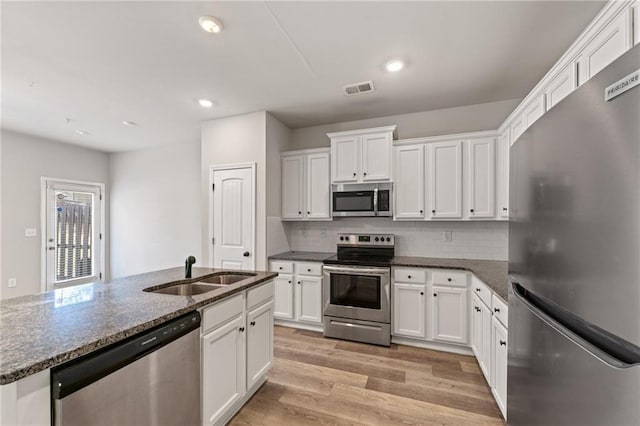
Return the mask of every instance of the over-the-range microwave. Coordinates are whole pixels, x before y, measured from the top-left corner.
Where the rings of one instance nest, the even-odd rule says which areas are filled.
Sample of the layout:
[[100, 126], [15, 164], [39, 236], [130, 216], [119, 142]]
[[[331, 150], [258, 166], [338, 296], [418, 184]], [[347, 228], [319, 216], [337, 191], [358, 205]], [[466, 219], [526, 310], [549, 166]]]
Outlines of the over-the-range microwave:
[[358, 217], [381, 216], [392, 216], [392, 183], [382, 183], [380, 184], [346, 184], [332, 185], [332, 213], [333, 217]]

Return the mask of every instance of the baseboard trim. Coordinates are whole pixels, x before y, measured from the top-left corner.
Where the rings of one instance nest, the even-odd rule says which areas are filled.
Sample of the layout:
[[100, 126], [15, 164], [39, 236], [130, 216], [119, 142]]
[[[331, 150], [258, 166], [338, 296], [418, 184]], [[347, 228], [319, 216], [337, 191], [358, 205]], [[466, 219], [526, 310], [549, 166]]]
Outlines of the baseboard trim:
[[275, 319], [274, 322], [275, 325], [287, 327], [312, 331], [323, 332], [324, 330], [323, 325], [319, 324], [318, 325], [298, 322], [296, 321], [292, 321], [280, 319]]
[[392, 343], [434, 350], [465, 355], [474, 356], [473, 352], [470, 347], [459, 345], [449, 344], [429, 341], [425, 341], [402, 337], [392, 336], [391, 341]]

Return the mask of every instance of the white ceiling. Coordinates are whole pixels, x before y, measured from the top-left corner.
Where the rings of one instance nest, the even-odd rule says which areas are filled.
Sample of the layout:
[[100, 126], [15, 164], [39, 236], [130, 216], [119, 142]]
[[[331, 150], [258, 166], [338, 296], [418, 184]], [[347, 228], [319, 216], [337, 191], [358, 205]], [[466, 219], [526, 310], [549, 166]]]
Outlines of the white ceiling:
[[[593, 1], [543, 2], [535, 1], [408, 2], [54, 2], [2, 2], [2, 127], [108, 151], [119, 151], [200, 140], [200, 121], [266, 109], [292, 128], [524, 97], [605, 4]], [[198, 17], [207, 13], [221, 18], [226, 28], [217, 37], [203, 32], [198, 25]], [[342, 94], [342, 85], [372, 79], [377, 92], [348, 98]], [[396, 74], [385, 73], [383, 65], [392, 56], [407, 59], [407, 68]], [[195, 101], [203, 96], [217, 103], [210, 109], [203, 109]], [[138, 127], [123, 127], [121, 120], [137, 121]], [[75, 135], [75, 129], [87, 130], [89, 135]]]

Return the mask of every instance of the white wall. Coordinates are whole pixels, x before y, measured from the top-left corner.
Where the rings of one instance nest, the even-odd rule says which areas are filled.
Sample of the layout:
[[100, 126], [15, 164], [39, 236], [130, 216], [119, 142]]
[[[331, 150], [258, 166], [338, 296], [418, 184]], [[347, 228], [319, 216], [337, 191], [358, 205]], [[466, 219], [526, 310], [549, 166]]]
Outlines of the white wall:
[[256, 244], [255, 251], [256, 269], [263, 271], [266, 267], [266, 115], [265, 111], [253, 113], [213, 120], [201, 124], [201, 209], [202, 215], [201, 226], [203, 263], [208, 261], [210, 253], [209, 226], [209, 198], [211, 194], [211, 189], [209, 185], [210, 166], [218, 165], [256, 162]]
[[266, 204], [267, 217], [266, 226], [266, 250], [268, 256], [289, 250], [289, 245], [286, 236], [284, 228], [280, 220], [281, 210], [281, 170], [280, 153], [290, 150], [291, 130], [267, 112], [266, 117], [266, 161], [267, 165], [266, 176], [267, 195]]
[[406, 114], [354, 121], [302, 128], [292, 130], [291, 137], [291, 149], [301, 149], [327, 147], [330, 142], [326, 134], [331, 132], [351, 130], [393, 125], [397, 125], [397, 138], [402, 139], [443, 135], [486, 130], [496, 130], [521, 101], [519, 100], [508, 100], [496, 102]]
[[[106, 184], [106, 194], [109, 194], [109, 159], [107, 153], [8, 131], [2, 130], [1, 179], [2, 209], [2, 268], [0, 280], [0, 299], [41, 292], [41, 244], [40, 213], [41, 177], [46, 176], [55, 178], [88, 181]], [[106, 232], [109, 233], [109, 195], [105, 197], [106, 207]], [[37, 237], [24, 237], [25, 228], [37, 228]], [[107, 238], [105, 278], [109, 276], [109, 243]], [[17, 278], [16, 288], [7, 288], [8, 278]]]
[[[396, 235], [396, 256], [413, 256], [499, 260], [507, 260], [508, 232], [508, 224], [502, 222], [395, 222], [389, 218], [342, 218], [327, 222], [284, 222], [291, 250], [336, 252], [336, 237], [338, 233], [388, 233]], [[443, 241], [443, 231], [452, 231], [452, 241], [448, 242]]]
[[201, 255], [200, 155], [200, 142], [195, 142], [145, 150], [116, 153], [110, 155], [111, 240], [111, 264], [112, 278], [184, 265], [185, 257], [195, 255], [198, 265], [207, 264]]

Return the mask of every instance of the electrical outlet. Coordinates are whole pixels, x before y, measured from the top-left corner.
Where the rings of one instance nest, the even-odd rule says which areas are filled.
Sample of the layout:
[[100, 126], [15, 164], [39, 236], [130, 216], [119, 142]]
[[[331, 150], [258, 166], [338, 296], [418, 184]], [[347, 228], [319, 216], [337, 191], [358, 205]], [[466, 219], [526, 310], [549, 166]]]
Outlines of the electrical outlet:
[[25, 237], [35, 237], [37, 236], [37, 232], [36, 228], [25, 228]]
[[452, 231], [443, 231], [443, 233], [442, 237], [444, 242], [451, 242], [452, 240]]
[[326, 239], [327, 237], [328, 232], [327, 228], [322, 228], [321, 231], [321, 238]]
[[303, 238], [307, 238], [308, 234], [307, 229], [305, 228], [303, 228], [301, 232], [301, 234]]
[[17, 279], [15, 278], [9, 278], [8, 281], [8, 287], [11, 288], [16, 287], [17, 283]]

